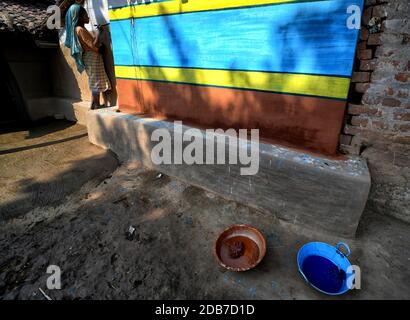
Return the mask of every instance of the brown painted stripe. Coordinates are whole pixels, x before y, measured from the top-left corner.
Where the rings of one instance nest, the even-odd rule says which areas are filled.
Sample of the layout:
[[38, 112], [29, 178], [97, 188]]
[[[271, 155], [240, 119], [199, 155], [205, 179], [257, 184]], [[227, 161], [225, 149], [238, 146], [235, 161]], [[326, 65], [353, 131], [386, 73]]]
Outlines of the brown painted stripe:
[[119, 95], [120, 110], [127, 112], [145, 113], [151, 116], [172, 119], [176, 119], [205, 128], [249, 128], [255, 128], [260, 129], [260, 136], [283, 144], [315, 151], [329, 155], [334, 155], [337, 149], [345, 108], [345, 102], [322, 98], [298, 96], [226, 88], [202, 87], [191, 85], [155, 82], [136, 80], [117, 79], [117, 88]]

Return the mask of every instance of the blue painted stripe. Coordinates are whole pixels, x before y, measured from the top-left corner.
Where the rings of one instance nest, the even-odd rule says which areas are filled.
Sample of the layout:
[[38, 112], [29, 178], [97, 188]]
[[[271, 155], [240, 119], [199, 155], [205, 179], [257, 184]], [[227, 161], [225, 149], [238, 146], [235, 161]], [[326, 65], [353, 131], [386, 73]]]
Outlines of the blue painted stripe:
[[349, 30], [346, 26], [346, 21], [349, 15], [345, 12], [350, 4], [362, 5], [362, 0], [332, 0], [321, 2], [297, 3], [231, 10], [199, 12], [188, 14], [155, 17], [131, 20], [113, 21], [111, 27], [116, 65], [142, 65], [220, 69], [283, 72], [351, 76], [354, 54], [359, 30]]

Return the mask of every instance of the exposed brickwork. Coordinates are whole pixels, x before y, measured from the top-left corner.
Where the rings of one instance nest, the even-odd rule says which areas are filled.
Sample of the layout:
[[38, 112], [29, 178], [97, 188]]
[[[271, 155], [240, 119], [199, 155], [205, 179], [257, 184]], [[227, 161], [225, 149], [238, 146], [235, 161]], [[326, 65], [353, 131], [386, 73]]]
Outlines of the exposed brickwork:
[[410, 223], [410, 212], [409, 208], [410, 198], [410, 0], [366, 0], [362, 21], [362, 29], [360, 35], [348, 105], [345, 118], [346, 122], [340, 138], [340, 149], [342, 153], [358, 154], [367, 159], [372, 179], [372, 186], [367, 205], [378, 213], [390, 215]]
[[[408, 109], [410, 105], [410, 9], [410, 2], [406, 0], [366, 0], [365, 8], [363, 13], [361, 34], [358, 45], [350, 95], [345, 126], [341, 136], [341, 152], [358, 154], [363, 149], [363, 145], [369, 145], [388, 142], [410, 143], [410, 138]], [[380, 18], [381, 23], [380, 28], [375, 28], [371, 25]], [[352, 146], [352, 140], [356, 142], [361, 140], [361, 145]], [[344, 136], [350, 135], [349, 140]], [[356, 135], [356, 139], [351, 139]]]

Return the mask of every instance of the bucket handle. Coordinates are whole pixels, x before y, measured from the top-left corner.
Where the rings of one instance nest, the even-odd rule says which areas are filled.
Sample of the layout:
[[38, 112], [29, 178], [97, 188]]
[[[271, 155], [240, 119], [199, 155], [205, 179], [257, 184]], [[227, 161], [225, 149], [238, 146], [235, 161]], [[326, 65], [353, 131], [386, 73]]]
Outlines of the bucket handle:
[[[346, 243], [340, 242], [336, 245], [336, 248], [337, 252], [341, 254], [346, 257], [348, 257], [351, 253], [349, 246]], [[339, 249], [342, 247], [344, 247], [344, 248], [346, 252], [347, 253], [345, 253]]]

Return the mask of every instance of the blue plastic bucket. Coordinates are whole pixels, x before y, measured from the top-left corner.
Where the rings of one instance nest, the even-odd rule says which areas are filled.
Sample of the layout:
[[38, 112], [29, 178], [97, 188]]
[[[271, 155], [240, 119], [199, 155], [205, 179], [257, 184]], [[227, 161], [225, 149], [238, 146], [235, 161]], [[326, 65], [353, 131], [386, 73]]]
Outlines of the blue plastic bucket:
[[[304, 245], [299, 251], [297, 257], [297, 262], [299, 271], [307, 283], [319, 291], [329, 295], [340, 295], [345, 293], [349, 290], [348, 281], [352, 279], [353, 273], [351, 268], [349, 268], [351, 265], [347, 257], [350, 255], [350, 249], [347, 244], [341, 242], [334, 246], [320, 242], [312, 242]], [[341, 251], [341, 247], [344, 247], [346, 253]]]

